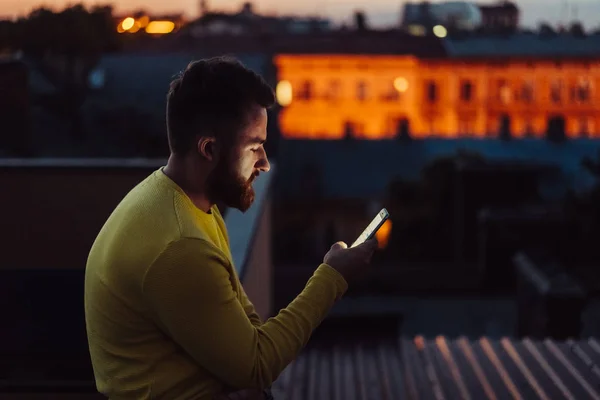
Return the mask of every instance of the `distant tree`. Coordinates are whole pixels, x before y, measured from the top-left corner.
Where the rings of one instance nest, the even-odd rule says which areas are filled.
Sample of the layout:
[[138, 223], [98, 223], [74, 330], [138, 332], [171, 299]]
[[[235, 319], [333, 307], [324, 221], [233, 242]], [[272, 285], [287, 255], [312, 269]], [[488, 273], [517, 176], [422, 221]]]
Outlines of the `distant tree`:
[[583, 37], [586, 35], [583, 24], [579, 21], [574, 21], [571, 25], [569, 29], [570, 34], [577, 37]]
[[85, 57], [96, 56], [101, 53], [118, 49], [119, 42], [117, 33], [113, 22], [111, 6], [97, 6], [88, 11], [81, 5], [74, 5], [56, 13], [49, 9], [43, 7], [33, 10], [27, 18], [18, 21], [19, 29], [19, 47], [28, 52], [38, 55], [43, 55], [48, 52], [65, 56], [81, 56]]
[[553, 29], [551, 25], [545, 22], [544, 22], [539, 25], [539, 34], [542, 35], [547, 36], [551, 36], [556, 35], [556, 31]]
[[80, 4], [68, 7], [58, 13], [43, 7], [35, 9], [25, 18], [21, 19], [15, 23], [12, 47], [20, 49], [38, 63], [37, 68], [51, 81], [55, 84], [59, 91], [55, 99], [50, 100], [52, 110], [72, 122], [72, 134], [74, 138], [82, 138], [84, 133], [80, 108], [86, 97], [89, 74], [104, 53], [117, 50], [120, 42], [115, 28], [111, 6], [97, 6], [88, 10]]

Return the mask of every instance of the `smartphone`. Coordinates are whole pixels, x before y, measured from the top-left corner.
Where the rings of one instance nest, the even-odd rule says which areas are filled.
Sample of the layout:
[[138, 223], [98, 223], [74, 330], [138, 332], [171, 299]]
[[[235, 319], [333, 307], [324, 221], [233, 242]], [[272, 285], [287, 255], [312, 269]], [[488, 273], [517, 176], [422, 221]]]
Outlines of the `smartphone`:
[[355, 247], [374, 237], [375, 234], [381, 227], [385, 222], [385, 221], [389, 219], [389, 214], [387, 209], [383, 208], [375, 217], [369, 224], [356, 240], [350, 247]]

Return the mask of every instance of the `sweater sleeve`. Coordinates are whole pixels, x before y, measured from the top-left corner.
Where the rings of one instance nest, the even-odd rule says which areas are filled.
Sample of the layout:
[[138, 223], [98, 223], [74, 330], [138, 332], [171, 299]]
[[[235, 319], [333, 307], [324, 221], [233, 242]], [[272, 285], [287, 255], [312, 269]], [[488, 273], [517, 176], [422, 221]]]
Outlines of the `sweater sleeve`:
[[241, 296], [241, 303], [247, 316], [251, 322], [255, 326], [259, 326], [263, 323], [254, 306], [248, 297], [243, 287], [240, 284]]
[[250, 321], [232, 286], [231, 266], [222, 252], [204, 240], [187, 238], [172, 243], [150, 267], [144, 277], [143, 290], [146, 301], [158, 325], [202, 367], [216, 376], [225, 384], [234, 388], [265, 388], [272, 384], [283, 370], [298, 354], [309, 339], [313, 331], [347, 289], [347, 283], [336, 270], [325, 264], [319, 266], [302, 291], [291, 303], [276, 316], [258, 326]]

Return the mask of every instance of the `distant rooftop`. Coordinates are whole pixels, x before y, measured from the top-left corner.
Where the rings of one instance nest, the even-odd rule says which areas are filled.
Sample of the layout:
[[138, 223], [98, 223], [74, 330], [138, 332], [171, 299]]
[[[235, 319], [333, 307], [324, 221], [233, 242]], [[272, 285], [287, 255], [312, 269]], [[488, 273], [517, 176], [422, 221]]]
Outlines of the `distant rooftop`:
[[395, 30], [377, 31], [340, 30], [332, 32], [310, 34], [301, 36], [289, 35], [279, 37], [273, 40], [272, 48], [275, 53], [335, 54], [368, 54], [413, 55], [423, 58], [435, 57], [446, 57], [446, 50], [441, 39], [431, 36], [418, 37]]
[[568, 34], [554, 34], [516, 33], [507, 36], [493, 35], [470, 35], [463, 37], [448, 37], [443, 42], [449, 56], [454, 57], [569, 57], [600, 58], [600, 35], [592, 35], [579, 37]]
[[[83, 108], [85, 114], [95, 113], [98, 107], [102, 107], [114, 109], [121, 108], [127, 108], [145, 115], [149, 115], [157, 119], [148, 130], [148, 134], [164, 136], [164, 117], [166, 106], [166, 97], [171, 80], [180, 72], [184, 70], [190, 62], [204, 56], [199, 50], [195, 52], [180, 52], [173, 54], [160, 54], [146, 52], [124, 53], [106, 55], [101, 58], [93, 71], [93, 75], [98, 77], [95, 90], [90, 93]], [[260, 55], [242, 55], [237, 56], [246, 66], [263, 75], [267, 57]]]

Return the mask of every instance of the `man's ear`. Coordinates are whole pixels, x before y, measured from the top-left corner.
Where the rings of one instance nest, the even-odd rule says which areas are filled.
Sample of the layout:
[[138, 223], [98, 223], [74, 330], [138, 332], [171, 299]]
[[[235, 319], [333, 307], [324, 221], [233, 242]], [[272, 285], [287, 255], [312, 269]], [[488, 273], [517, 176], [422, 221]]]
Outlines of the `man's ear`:
[[218, 154], [217, 144], [215, 138], [210, 136], [200, 137], [197, 143], [198, 148], [198, 152], [205, 158], [209, 161], [215, 160]]

